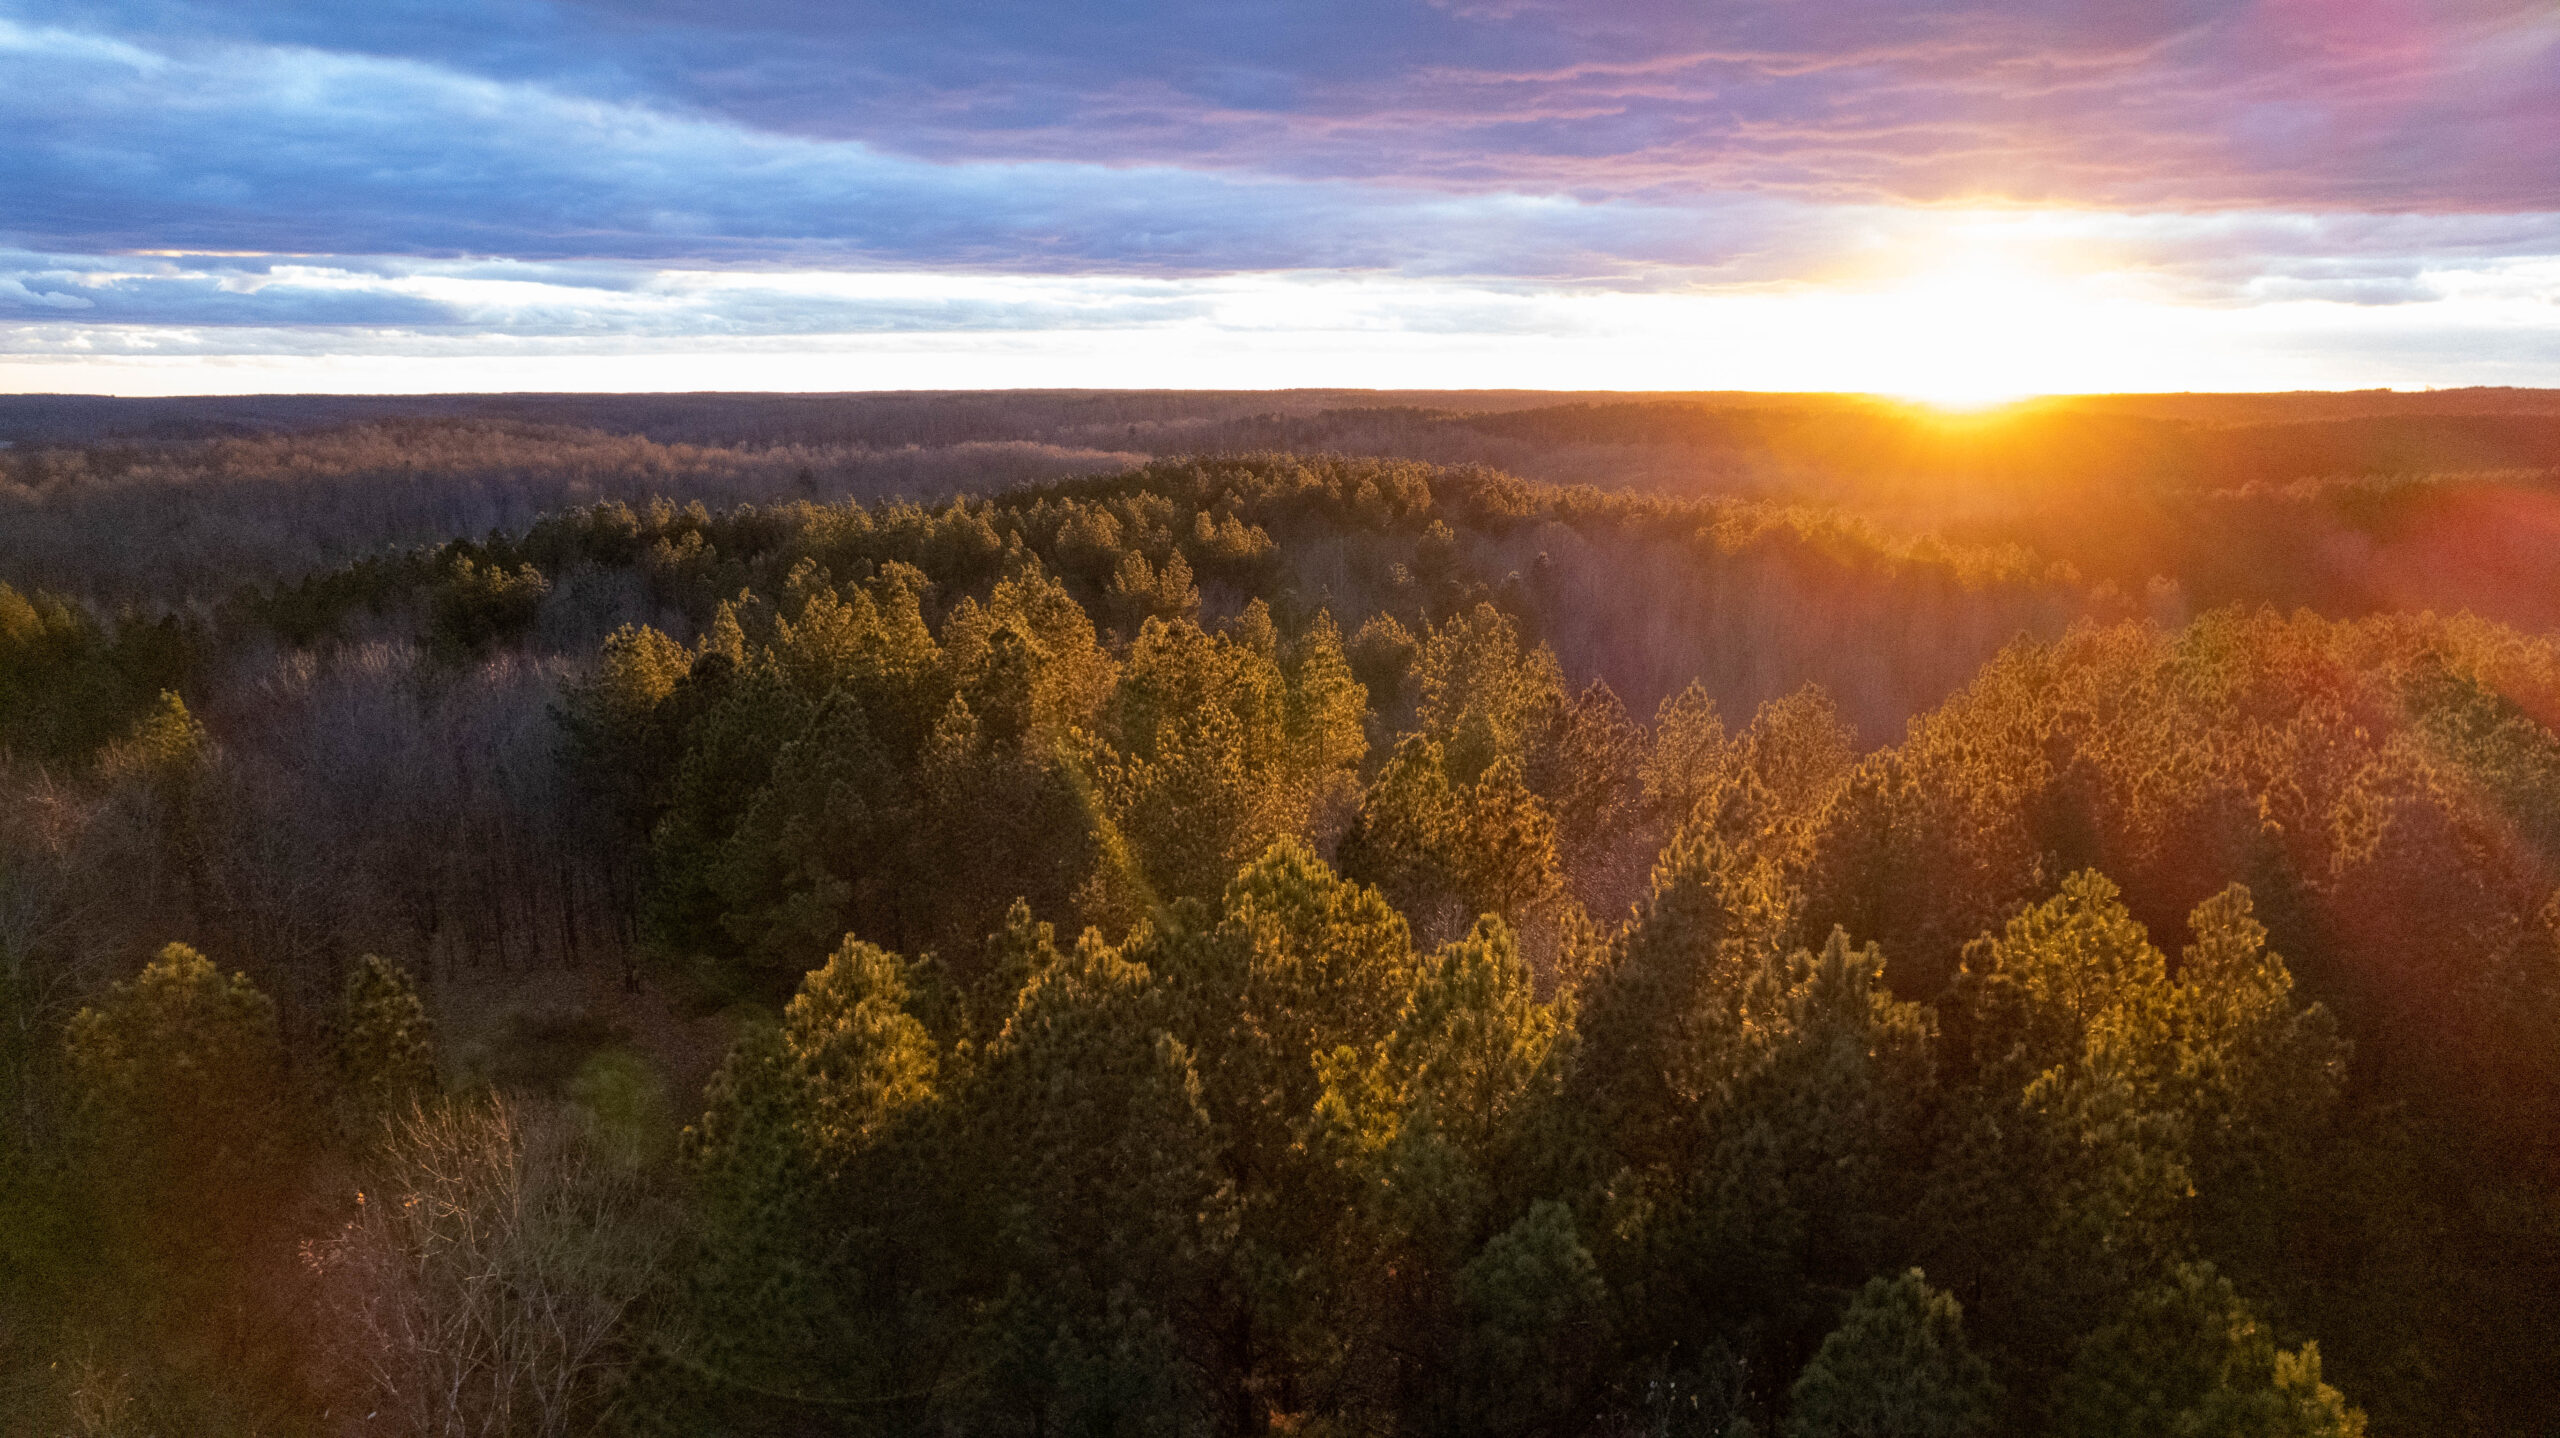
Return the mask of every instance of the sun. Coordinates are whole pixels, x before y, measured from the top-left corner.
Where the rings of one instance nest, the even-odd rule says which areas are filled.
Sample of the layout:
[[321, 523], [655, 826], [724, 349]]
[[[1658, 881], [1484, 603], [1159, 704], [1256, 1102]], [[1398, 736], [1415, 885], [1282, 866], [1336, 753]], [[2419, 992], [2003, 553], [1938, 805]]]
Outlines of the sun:
[[1984, 258], [1931, 270], [1868, 298], [1865, 304], [1882, 393], [1948, 410], [1977, 411], [2068, 387], [2086, 368], [2085, 348], [2110, 344], [2109, 332], [2097, 320], [2086, 297], [2051, 276]]

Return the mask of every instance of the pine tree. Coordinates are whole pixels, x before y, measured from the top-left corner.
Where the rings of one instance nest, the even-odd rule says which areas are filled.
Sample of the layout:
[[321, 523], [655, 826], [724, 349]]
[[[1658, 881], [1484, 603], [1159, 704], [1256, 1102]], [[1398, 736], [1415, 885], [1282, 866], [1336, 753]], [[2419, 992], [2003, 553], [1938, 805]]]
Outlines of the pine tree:
[[1952, 1296], [1930, 1287], [1919, 1269], [1896, 1276], [1871, 1278], [1790, 1390], [1790, 1405], [1783, 1431], [1787, 1438], [1966, 1438], [1991, 1431], [1999, 1394], [1983, 1362], [1972, 1353], [1962, 1329], [1962, 1307]]
[[1239, 866], [1278, 836], [1303, 829], [1309, 803], [1324, 775], [1310, 771], [1326, 754], [1290, 743], [1287, 682], [1275, 654], [1241, 634], [1207, 634], [1189, 621], [1148, 620], [1135, 640], [1104, 713], [1093, 765], [1109, 819], [1125, 841], [1158, 898], [1214, 898]]
[[782, 1401], [782, 1412], [846, 1401], [892, 1414], [923, 1402], [906, 1364], [929, 1333], [949, 1337], [931, 1215], [942, 1205], [929, 1143], [940, 1097], [941, 1057], [923, 1025], [908, 1011], [906, 965], [878, 947], [848, 938], [803, 984], [777, 1026], [757, 1025], [739, 1040], [711, 1085], [706, 1113], [685, 1135], [685, 1152], [697, 1182], [699, 1223], [687, 1277], [683, 1328], [692, 1342], [683, 1366], [705, 1385], [693, 1400], [734, 1405]]
[[1792, 694], [1764, 705], [1748, 728], [1735, 740], [1740, 766], [1755, 776], [1774, 798], [1776, 811], [1788, 828], [1799, 829], [1813, 818], [1856, 761], [1855, 734], [1841, 718], [1830, 696], [1818, 686], [1809, 684]]
[[1324, 1139], [1332, 1125], [1324, 1106], [1329, 1080], [1387, 1041], [1410, 1004], [1416, 968], [1408, 925], [1374, 890], [1336, 876], [1299, 841], [1282, 840], [1235, 876], [1218, 924], [1205, 932], [1146, 932], [1132, 939], [1129, 955], [1168, 979], [1176, 1035], [1196, 1058], [1203, 1104], [1221, 1140], [1217, 1166], [1234, 1204], [1231, 1298], [1213, 1319], [1221, 1354], [1219, 1386], [1231, 1410], [1250, 1406], [1259, 1385], [1315, 1382], [1346, 1361], [1349, 1337], [1335, 1324], [1336, 1303], [1363, 1278], [1352, 1265], [1320, 1261], [1314, 1256], [1368, 1251], [1355, 1232], [1366, 1175], [1338, 1164]]
[[1358, 679], [1330, 613], [1319, 611], [1304, 632], [1284, 648], [1288, 685], [1286, 711], [1286, 753], [1317, 790], [1357, 769], [1370, 748], [1365, 726], [1370, 696]]
[[1398, 716], [1406, 699], [1409, 674], [1419, 647], [1412, 633], [1392, 615], [1381, 613], [1368, 616], [1345, 648], [1345, 657], [1354, 677], [1366, 689], [1371, 704], [1390, 721]]
[[175, 942], [163, 948], [134, 980], [114, 984], [98, 1005], [77, 1012], [65, 1032], [65, 1056], [84, 1132], [100, 1160], [142, 1186], [138, 1194], [147, 1204], [177, 1203], [183, 1194], [222, 1200], [259, 1187], [286, 1140], [282, 1056], [273, 1004], [240, 973], [224, 978], [202, 954]]
[[1619, 1164], [1668, 1176], [1690, 1172], [1702, 1155], [1705, 1121], [1731, 1100], [1734, 1083], [1758, 1064], [1762, 1037], [1742, 1024], [1746, 992], [1783, 951], [1793, 915], [1773, 865], [1745, 859], [1713, 835], [1692, 832], [1666, 850], [1654, 874], [1650, 896], [1633, 923], [1579, 986], [1579, 1058], [1568, 1088], [1592, 1138], [1608, 1152], [1598, 1177]]
[[1471, 1380], [1459, 1372], [1465, 1346], [1458, 1279], [1461, 1268], [1519, 1202], [1541, 1123], [1553, 1101], [1560, 1029], [1558, 1012], [1535, 999], [1529, 972], [1506, 925], [1487, 916], [1468, 937], [1422, 958], [1406, 1008], [1388, 1039], [1366, 1052], [1342, 1046], [1316, 1059], [1324, 1084], [1309, 1145], [1318, 1160], [1352, 1182], [1356, 1214], [1335, 1241], [1343, 1310], [1364, 1315], [1399, 1338], [1393, 1345], [1348, 1345], [1361, 1390], [1390, 1392], [1403, 1419], [1428, 1426], [1460, 1422]]
[[1630, 823], [1640, 818], [1642, 736], [1607, 683], [1596, 680], [1574, 696], [1551, 710], [1527, 757], [1523, 776], [1553, 817], [1559, 866], [1585, 898], [1616, 890], [1610, 881], [1632, 876], [1627, 862]]
[[350, 972], [341, 1005], [338, 1043], [341, 1078], [357, 1112], [366, 1123], [377, 1121], [434, 1092], [437, 1084], [434, 1028], [413, 981], [401, 967], [377, 955], [361, 955]]
[[1479, 914], [1497, 914], [1515, 922], [1553, 899], [1562, 885], [1555, 824], [1544, 802], [1526, 786], [1518, 756], [1504, 752], [1463, 778], [1450, 757], [1455, 749], [1418, 734], [1404, 739], [1364, 799], [1360, 816], [1342, 842], [1344, 871], [1380, 888], [1432, 935], [1454, 937]]
[[205, 760], [211, 741], [203, 725], [194, 718], [177, 692], [163, 690], [152, 708], [137, 722], [130, 738], [114, 757], [120, 766], [142, 777], [158, 789], [171, 792], [188, 781]]
[[1921, 1192], [1936, 1093], [1933, 1022], [1924, 1008], [1894, 1001], [1882, 984], [1882, 955], [1872, 947], [1857, 949], [1836, 929], [1820, 955], [1800, 952], [1767, 974], [1748, 1010], [1770, 1035], [1724, 1111], [1710, 1116], [1715, 1145], [1690, 1183], [1688, 1228], [1656, 1260], [1674, 1272], [1693, 1267], [1692, 1289], [1750, 1312], [1790, 1368], [1822, 1331], [1824, 1299], [1911, 1251], [1911, 1214]]
[[1341, 841], [1339, 856], [1344, 873], [1385, 893], [1401, 910], [1426, 922], [1440, 917], [1437, 910], [1454, 902], [1452, 878], [1445, 872], [1443, 861], [1459, 821], [1440, 746], [1424, 735], [1405, 735], [1365, 794], [1359, 816]]
[[2168, 1279], [2139, 1293], [2117, 1320], [2088, 1337], [2055, 1391], [2054, 1412], [2057, 1438], [2357, 1438], [2365, 1429], [2365, 1417], [2322, 1380], [2316, 1344], [2285, 1351], [2210, 1264], [2179, 1264]]
[[993, 1231], [986, 1235], [990, 1301], [976, 1337], [992, 1411], [964, 1414], [967, 1427], [1094, 1432], [1195, 1431], [1205, 1427], [1212, 1401], [1212, 1354], [1197, 1320], [1215, 1309], [1223, 1204], [1216, 1187], [1214, 1138], [1189, 1050], [1168, 1031], [1168, 993], [1146, 966], [1128, 960], [1091, 935], [1030, 977], [987, 1055], [973, 1106]]
[[1723, 775], [1732, 760], [1732, 747], [1713, 699], [1702, 684], [1694, 680], [1678, 694], [1664, 700], [1656, 713], [1649, 745], [1638, 767], [1644, 804], [1666, 832], [1675, 832], [1700, 801], [1722, 784]]
[[[2070, 1343], [2113, 1311], [2131, 1291], [2188, 1251], [2193, 1239], [2189, 1124], [2169, 1083], [2177, 1065], [2173, 989], [2162, 957], [2105, 877], [2088, 871], [2065, 879], [2059, 894], [2013, 918], [2000, 935], [1971, 946], [1948, 1006], [1951, 1142], [1942, 1150], [1923, 1211], [1931, 1266], [1974, 1292], [1979, 1325], [2019, 1374], [2047, 1375], [2067, 1358]], [[2046, 1380], [2012, 1376], [2013, 1388]]]
[[1455, 830], [1443, 840], [1449, 847], [1442, 866], [1455, 877], [1459, 898], [1469, 912], [1497, 914], [1516, 921], [1550, 901], [1561, 889], [1562, 876], [1556, 825], [1548, 807], [1525, 783], [1520, 760], [1505, 753], [1483, 769], [1457, 806]]
[[2235, 884], [2194, 909], [2187, 924], [2195, 942], [2183, 951], [2170, 1004], [2175, 1066], [2163, 1089], [2189, 1125], [2188, 1155], [2197, 1191], [2195, 1222], [2201, 1248], [2256, 1291], [2272, 1296], [2311, 1295], [2299, 1238], [2326, 1203], [2319, 1169], [2331, 1146], [2346, 1081], [2348, 1049], [2323, 1005], [2301, 1003], [2285, 960], [2268, 947], [2248, 890]]
[[1513, 621], [1489, 604], [1480, 603], [1430, 632], [1415, 657], [1413, 671], [1418, 728], [1448, 747], [1447, 763], [1453, 783], [1471, 785], [1484, 768], [1503, 755], [1522, 758], [1543, 717], [1564, 700], [1562, 673], [1554, 654], [1545, 648], [1524, 649]]
[[865, 710], [849, 694], [837, 689], [823, 699], [807, 728], [774, 755], [770, 774], [711, 858], [709, 880], [720, 901], [722, 928], [751, 956], [763, 985], [777, 988], [817, 965], [845, 932], [892, 933], [899, 908], [884, 890], [908, 876], [896, 847], [908, 798], [893, 758], [876, 741]]
[[103, 1281], [142, 1310], [146, 1321], [209, 1326], [230, 1351], [264, 1342], [246, 1307], [227, 1300], [253, 1254], [272, 1240], [290, 1188], [294, 1137], [274, 1005], [241, 974], [223, 976], [197, 951], [173, 942], [131, 980], [113, 985], [97, 1005], [79, 1010], [66, 1028], [64, 1054], [80, 1144], [80, 1168], [111, 1267]]
[[1459, 1274], [1458, 1285], [1468, 1326], [1462, 1362], [1462, 1399], [1456, 1411], [1436, 1415], [1440, 1429], [1453, 1434], [1571, 1432], [1582, 1428], [1593, 1399], [1599, 1361], [1608, 1348], [1607, 1288], [1591, 1255], [1581, 1241], [1570, 1207], [1543, 1199], [1496, 1237]]
[[806, 1137], [827, 1167], [840, 1168], [885, 1139], [908, 1111], [933, 1099], [938, 1058], [928, 1032], [907, 1010], [908, 987], [905, 965], [878, 946], [848, 938], [823, 965], [809, 973], [784, 1012], [783, 1034], [807, 1097]]

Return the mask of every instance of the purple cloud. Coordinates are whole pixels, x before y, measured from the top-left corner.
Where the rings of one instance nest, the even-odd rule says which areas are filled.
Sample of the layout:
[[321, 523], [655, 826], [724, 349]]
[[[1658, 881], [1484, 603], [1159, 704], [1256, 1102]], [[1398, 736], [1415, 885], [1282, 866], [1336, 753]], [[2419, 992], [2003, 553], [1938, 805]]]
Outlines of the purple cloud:
[[1615, 196], [1748, 189], [1887, 201], [1996, 197], [2085, 204], [2444, 210], [2545, 209], [2560, 162], [2560, 14], [2545, 0], [2182, 0], [2161, 4], [1677, 3], [1643, 0], [1468, 5], [1405, 0], [1052, 5], [1044, 0], [824, 4], [811, 0], [569, 0], [526, 5], [173, 4], [61, 6], [56, 16], [165, 43], [274, 42], [394, 58], [721, 118], [750, 128], [941, 160], [1073, 160], [1466, 189]]
[[[2027, 217], [2097, 268], [2209, 306], [2328, 301], [2380, 311], [2495, 290], [2511, 317], [2544, 308], [2560, 235], [2560, 13], [2546, 0], [2175, 0], [2153, 5], [1470, 0], [887, 4], [885, 0], [272, 0], [0, 0], [0, 306], [0, 350], [77, 349], [102, 334], [184, 329], [208, 353], [237, 335], [329, 330], [460, 343], [469, 335], [680, 342], [689, 336], [940, 334], [1208, 324], [1225, 311], [1180, 283], [1250, 272], [1317, 271], [1456, 285], [1395, 323], [1479, 334], [1556, 322], [1520, 295], [1727, 288], [1892, 273], [1906, 251], [1932, 262], [1979, 209]], [[691, 290], [667, 272], [791, 270], [1117, 278], [1110, 295], [840, 295], [819, 284]], [[2542, 364], [2550, 326], [2515, 325], [2523, 365]]]

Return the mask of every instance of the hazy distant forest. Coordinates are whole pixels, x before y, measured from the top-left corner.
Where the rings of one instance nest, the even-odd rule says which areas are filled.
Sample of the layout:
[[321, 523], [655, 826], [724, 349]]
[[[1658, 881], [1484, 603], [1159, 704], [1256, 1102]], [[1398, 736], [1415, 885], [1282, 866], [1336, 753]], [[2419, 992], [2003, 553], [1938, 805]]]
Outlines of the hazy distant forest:
[[1819, 396], [1089, 393], [141, 401], [0, 397], [0, 1432], [57, 1435], [2064, 1435], [2560, 1434], [2560, 393], [2423, 394], [2119, 397], [1958, 416]]

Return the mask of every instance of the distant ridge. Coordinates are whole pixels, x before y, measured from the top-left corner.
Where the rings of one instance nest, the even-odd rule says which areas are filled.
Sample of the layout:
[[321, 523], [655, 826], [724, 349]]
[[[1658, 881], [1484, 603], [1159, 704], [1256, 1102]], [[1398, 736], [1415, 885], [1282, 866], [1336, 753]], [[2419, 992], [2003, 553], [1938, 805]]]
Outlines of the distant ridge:
[[[263, 395], [136, 398], [67, 394], [0, 395], [0, 440], [26, 444], [192, 440], [398, 419], [471, 418], [559, 424], [642, 435], [665, 443], [829, 443], [938, 445], [976, 440], [1050, 439], [1060, 430], [1232, 422], [1260, 415], [1308, 419], [1330, 410], [1422, 410], [1464, 415], [1556, 407], [1680, 406], [1711, 410], [1866, 408], [1895, 402], [1854, 395], [1743, 391], [1681, 392], [1489, 390], [1047, 390], [980, 391], [565, 393], [393, 395]], [[2560, 416], [2560, 389], [2474, 387], [2416, 392], [2379, 390], [2069, 396], [2023, 401], [2017, 408], [2228, 424], [2296, 423], [2358, 418], [2513, 415]]]

